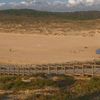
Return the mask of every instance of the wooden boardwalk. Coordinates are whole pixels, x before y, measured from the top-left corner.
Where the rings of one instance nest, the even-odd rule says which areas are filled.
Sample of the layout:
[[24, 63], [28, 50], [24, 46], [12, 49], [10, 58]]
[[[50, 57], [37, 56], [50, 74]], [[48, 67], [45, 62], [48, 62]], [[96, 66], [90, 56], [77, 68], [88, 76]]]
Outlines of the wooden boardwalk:
[[39, 65], [28, 64], [26, 65], [19, 65], [15, 64], [17, 65], [9, 64], [0, 64], [0, 75], [14, 75], [27, 76], [31, 76], [35, 74], [43, 73], [48, 74], [63, 74], [73, 76], [91, 76], [89, 77], [94, 76], [100, 76], [100, 65], [98, 64], [93, 63], [91, 64], [88, 63], [84, 64], [78, 63], [76, 64], [66, 63], [64, 64], [55, 64]]

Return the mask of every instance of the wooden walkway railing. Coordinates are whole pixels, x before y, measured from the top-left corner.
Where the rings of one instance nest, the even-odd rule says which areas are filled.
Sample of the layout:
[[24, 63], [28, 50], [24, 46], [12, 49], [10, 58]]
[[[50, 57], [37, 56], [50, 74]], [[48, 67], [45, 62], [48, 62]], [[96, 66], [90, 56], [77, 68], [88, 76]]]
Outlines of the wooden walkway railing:
[[26, 65], [18, 65], [4, 64], [0, 64], [0, 75], [16, 75], [25, 76], [29, 76], [40, 73], [51, 74], [63, 74], [73, 76], [100, 76], [100, 65], [94, 64], [56, 64], [40, 65], [34, 65], [30, 64]]

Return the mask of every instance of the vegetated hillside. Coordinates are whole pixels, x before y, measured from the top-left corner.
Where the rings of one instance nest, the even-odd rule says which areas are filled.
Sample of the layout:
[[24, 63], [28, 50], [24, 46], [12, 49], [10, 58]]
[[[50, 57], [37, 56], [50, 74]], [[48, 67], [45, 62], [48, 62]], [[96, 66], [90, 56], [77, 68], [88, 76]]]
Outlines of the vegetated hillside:
[[94, 30], [97, 30], [99, 33], [100, 25], [100, 12], [98, 11], [93, 11], [75, 12], [44, 12], [26, 9], [22, 9], [16, 10], [14, 9], [10, 10], [12, 9], [8, 10], [1, 10], [0, 13], [0, 32], [16, 32], [25, 33], [44, 34], [48, 34], [61, 35], [59, 34], [68, 35], [70, 31], [71, 33], [72, 31], [71, 35], [74, 31], [75, 33], [76, 34], [80, 34], [76, 32], [78, 31], [89, 31], [89, 33], [95, 33]]
[[4, 100], [5, 98], [9, 98], [9, 100], [15, 100], [16, 97], [16, 100], [62, 100], [60, 99], [65, 100], [100, 100], [100, 78], [96, 77], [92, 78], [88, 80], [84, 80], [78, 79], [77, 81], [74, 77], [70, 77], [65, 75], [57, 75], [53, 74], [49, 75], [45, 74], [35, 74], [30, 77], [24, 76], [23, 77], [19, 76], [1, 76], [0, 79], [0, 100]]
[[24, 16], [39, 17], [39, 18], [42, 17], [40, 18], [45, 17], [51, 17], [52, 16], [53, 17], [66, 19], [75, 20], [84, 20], [95, 19], [99, 19], [100, 17], [100, 11], [87, 11], [73, 12], [49, 12], [39, 11], [28, 9], [10, 9], [8, 10], [2, 10], [0, 11], [0, 15], [6, 15], [11, 16], [9, 15], [13, 16], [11, 15], [20, 16]]

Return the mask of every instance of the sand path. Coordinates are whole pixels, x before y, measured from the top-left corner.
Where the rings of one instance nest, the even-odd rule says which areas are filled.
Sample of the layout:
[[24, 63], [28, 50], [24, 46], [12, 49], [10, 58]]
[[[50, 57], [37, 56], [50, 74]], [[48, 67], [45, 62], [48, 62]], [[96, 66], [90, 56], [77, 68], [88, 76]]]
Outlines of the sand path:
[[100, 58], [100, 55], [97, 55], [96, 53], [96, 49], [100, 48], [100, 35], [97, 35], [93, 37], [71, 36], [50, 36], [38, 35], [18, 34], [0, 33], [0, 62], [3, 63], [20, 63], [18, 64], [27, 63], [39, 64], [44, 63], [57, 63], [70, 61], [74, 61], [76, 60], [80, 61], [84, 61], [96, 59]]

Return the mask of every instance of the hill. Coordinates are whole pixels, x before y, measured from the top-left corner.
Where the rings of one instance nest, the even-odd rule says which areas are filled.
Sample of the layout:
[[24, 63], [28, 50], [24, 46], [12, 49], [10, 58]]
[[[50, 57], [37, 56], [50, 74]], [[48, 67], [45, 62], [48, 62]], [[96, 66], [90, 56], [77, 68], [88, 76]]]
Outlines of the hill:
[[5, 15], [5, 14], [9, 16], [10, 15], [12, 15], [19, 16], [17, 15], [21, 16], [25, 16], [40, 17], [52, 17], [50, 16], [54, 17], [61, 18], [68, 20], [68, 19], [73, 20], [87, 20], [91, 19], [89, 20], [94, 19], [99, 19], [100, 17], [100, 11], [87, 11], [73, 12], [51, 12], [39, 11], [28, 9], [10, 9], [8, 10], [2, 10], [0, 11], [0, 15]]
[[46, 12], [33, 10], [27, 9], [10, 9], [8, 10], [1, 10], [0, 13], [0, 31], [3, 32], [15, 32], [28, 33], [45, 34], [63, 34], [65, 35], [69, 33], [70, 32], [74, 31], [74, 32], [78, 31], [82, 31], [93, 30], [95, 29], [99, 31], [100, 27], [99, 22], [100, 24], [100, 12], [98, 11], [90, 11], [72, 12]]

